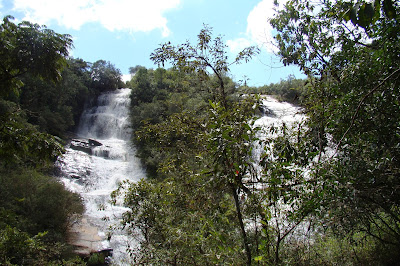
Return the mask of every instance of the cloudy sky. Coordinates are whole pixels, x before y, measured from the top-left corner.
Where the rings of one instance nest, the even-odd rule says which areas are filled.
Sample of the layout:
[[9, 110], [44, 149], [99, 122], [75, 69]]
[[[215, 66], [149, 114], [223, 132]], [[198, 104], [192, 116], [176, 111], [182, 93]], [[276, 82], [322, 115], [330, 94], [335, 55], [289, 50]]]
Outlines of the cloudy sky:
[[251, 85], [260, 86], [285, 79], [290, 75], [302, 76], [296, 67], [283, 67], [278, 58], [274, 54], [274, 48], [271, 43], [273, 31], [268, 22], [268, 18], [273, 15], [273, 0], [120, 0], [0, 0], [0, 16], [11, 15], [18, 21], [26, 20], [43, 25], [60, 33], [69, 33], [74, 39], [74, 48], [71, 52], [72, 56], [91, 62], [101, 59], [109, 61], [119, 68], [123, 74], [128, 74], [131, 66], [142, 65], [152, 69], [157, 67], [149, 59], [150, 54], [161, 44], [169, 41], [173, 44], [180, 44], [188, 40], [195, 44], [197, 35], [205, 23], [213, 28], [214, 36], [221, 35], [228, 46], [229, 55], [234, 58], [235, 54], [243, 48], [250, 45], [258, 45], [263, 52], [249, 63], [237, 66], [231, 68], [231, 76], [236, 82], [247, 78]]

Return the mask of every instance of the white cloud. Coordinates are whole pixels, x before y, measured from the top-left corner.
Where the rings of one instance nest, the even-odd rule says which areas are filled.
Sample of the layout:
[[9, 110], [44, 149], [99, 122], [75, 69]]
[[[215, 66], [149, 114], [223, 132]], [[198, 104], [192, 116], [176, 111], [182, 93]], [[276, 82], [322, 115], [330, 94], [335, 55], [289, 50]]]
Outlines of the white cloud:
[[[256, 45], [265, 49], [269, 52], [273, 52], [276, 51], [276, 47], [273, 45], [274, 41], [272, 33], [273, 29], [268, 20], [273, 17], [274, 13], [274, 1], [270, 0], [263, 0], [257, 4], [249, 14], [247, 20], [247, 29], [245, 34], [245, 38], [241, 37], [234, 40], [230, 40], [226, 43], [232, 52], [236, 52], [238, 47], [244, 48], [250, 45]], [[282, 1], [279, 1], [281, 7], [286, 0]]]
[[55, 21], [60, 25], [73, 29], [79, 29], [82, 25], [92, 22], [99, 22], [107, 29], [111, 31], [120, 30], [125, 30], [133, 32], [148, 32], [157, 29], [161, 30], [164, 37], [169, 35], [170, 31], [167, 26], [167, 19], [163, 16], [166, 11], [179, 7], [181, 0], [71, 0], [67, 1], [51, 0], [14, 0], [14, 10], [24, 12], [25, 16], [24, 20], [27, 20], [41, 24], [50, 24], [50, 22]]
[[246, 38], [238, 38], [234, 40], [228, 40], [227, 43], [226, 43], [232, 53], [237, 53], [243, 50], [243, 49], [252, 45], [251, 41], [250, 41]]
[[122, 80], [123, 82], [130, 81], [132, 77], [132, 75], [130, 74], [123, 74], [122, 76]]

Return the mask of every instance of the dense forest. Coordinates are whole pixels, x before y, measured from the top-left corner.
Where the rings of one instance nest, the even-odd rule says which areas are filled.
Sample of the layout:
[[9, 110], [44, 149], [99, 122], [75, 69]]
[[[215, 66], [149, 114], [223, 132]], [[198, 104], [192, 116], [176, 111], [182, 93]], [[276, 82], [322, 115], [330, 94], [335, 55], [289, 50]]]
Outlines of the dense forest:
[[[168, 42], [156, 49], [150, 58], [161, 67], [168, 62], [174, 68], [153, 70], [140, 67], [133, 68], [135, 74], [128, 85], [132, 88], [132, 121], [134, 132], [133, 140], [138, 149], [138, 154], [147, 168], [149, 178], [133, 184], [123, 184], [120, 189], [129, 187], [124, 203], [131, 209], [124, 216], [123, 223], [133, 231], [139, 229], [142, 234], [140, 250], [130, 250], [132, 256], [137, 264], [183, 265], [288, 265], [395, 265], [400, 261], [399, 162], [399, 95], [400, 72], [399, 9], [398, 2], [390, 1], [359, 2], [337, 1], [304, 1], [292, 0], [270, 22], [277, 32], [276, 37], [280, 56], [284, 65], [295, 64], [309, 77], [305, 80], [288, 79], [258, 88], [239, 86], [229, 79], [229, 66], [248, 60], [259, 52], [254, 46], [242, 51], [233, 62], [228, 62], [222, 37], [213, 37], [211, 28], [205, 26], [198, 36], [197, 43], [172, 44]], [[252, 152], [262, 133], [253, 123], [258, 114], [256, 93], [274, 94], [279, 98], [302, 106], [308, 120], [292, 125], [275, 126], [265, 130], [275, 133], [261, 143], [264, 150], [260, 160], [255, 162]], [[255, 173], [254, 164], [262, 167], [261, 173]]]
[[75, 259], [71, 248], [66, 244], [67, 228], [74, 221], [75, 217], [83, 212], [83, 206], [79, 195], [69, 192], [53, 176], [55, 159], [63, 153], [63, 146], [70, 137], [86, 104], [90, 104], [90, 100], [106, 90], [112, 90], [123, 86], [120, 71], [109, 62], [102, 60], [92, 63], [67, 56], [73, 44], [70, 36], [58, 34], [51, 30], [28, 22], [13, 23], [13, 18], [9, 16], [4, 18], [0, 27], [0, 181], [0, 265], [40, 265], [85, 264], [79, 258]]
[[[115, 201], [122, 195], [129, 210], [123, 215], [121, 226], [133, 233], [140, 232], [140, 248], [127, 247], [133, 264], [159, 265], [396, 265], [400, 260], [400, 149], [400, 46], [399, 3], [391, 0], [361, 1], [307, 1], [293, 0], [286, 3], [269, 23], [275, 28], [278, 54], [285, 65], [295, 64], [308, 76], [304, 81], [289, 77], [281, 82], [256, 88], [238, 85], [230, 77], [229, 67], [233, 64], [246, 63], [260, 52], [257, 47], [247, 47], [230, 62], [222, 36], [214, 36], [212, 28], [206, 25], [200, 32], [196, 43], [172, 44], [168, 42], [155, 49], [149, 58], [159, 67], [154, 69], [138, 66], [130, 68], [132, 79], [123, 85], [120, 71], [110, 63], [102, 60], [92, 63], [70, 57], [68, 52], [73, 46], [71, 36], [58, 34], [44, 27], [26, 22], [14, 24], [11, 17], [5, 17], [0, 27], [0, 120], [0, 265], [67, 265], [86, 264], [81, 259], [73, 257], [65, 241], [68, 225], [83, 209], [80, 197], [68, 191], [52, 177], [54, 160], [60, 156], [85, 106], [103, 92], [125, 86], [131, 88], [131, 106], [132, 142], [147, 172], [147, 178], [135, 183], [124, 182], [112, 196]], [[260, 94], [273, 94], [277, 99], [301, 106], [306, 119], [292, 125], [283, 124], [265, 129], [253, 125], [260, 115]], [[260, 159], [254, 156], [255, 147], [262, 147]]]

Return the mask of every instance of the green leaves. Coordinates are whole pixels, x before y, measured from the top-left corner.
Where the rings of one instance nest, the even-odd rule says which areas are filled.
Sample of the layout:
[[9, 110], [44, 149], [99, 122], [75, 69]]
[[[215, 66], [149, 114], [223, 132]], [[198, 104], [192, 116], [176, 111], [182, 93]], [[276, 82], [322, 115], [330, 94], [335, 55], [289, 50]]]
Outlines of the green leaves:
[[26, 22], [22, 22], [17, 25], [11, 22], [12, 17], [8, 16], [3, 19], [3, 23], [0, 26], [0, 60], [2, 63], [0, 69], [0, 95], [4, 96], [8, 95], [13, 91], [18, 90], [22, 84], [21, 81], [21, 75], [29, 72], [32, 75], [51, 80], [58, 80], [60, 77], [60, 72], [66, 63], [66, 58], [69, 54], [69, 50], [72, 46], [72, 41], [71, 36], [59, 34], [44, 27]]
[[121, 74], [120, 70], [115, 67], [112, 63], [104, 60], [98, 60], [91, 65], [90, 72], [91, 77], [92, 81], [91, 87], [97, 91], [97, 94], [100, 94], [101, 92], [114, 90], [122, 87], [123, 86], [121, 78]]
[[361, 1], [353, 5], [353, 4], [346, 2], [343, 3], [344, 10], [343, 19], [346, 21], [352, 20], [353, 25], [362, 27], [363, 28], [368, 28], [376, 23], [380, 19], [384, 16], [389, 19], [395, 19], [398, 12], [392, 0], [376, 0], [372, 3]]
[[260, 49], [259, 48], [255, 46], [251, 46], [251, 47], [244, 48], [241, 52], [239, 52], [234, 62], [237, 64], [241, 63], [243, 61], [246, 63], [250, 61], [252, 58], [252, 57], [257, 55], [260, 53]]
[[223, 80], [229, 70], [229, 66], [233, 64], [238, 64], [243, 61], [248, 62], [251, 58], [259, 53], [259, 49], [255, 47], [249, 47], [240, 52], [232, 63], [228, 63], [228, 59], [225, 45], [221, 36], [217, 36], [213, 40], [212, 35], [212, 28], [205, 24], [204, 27], [198, 35], [198, 42], [195, 46], [187, 42], [180, 45], [174, 46], [169, 42], [162, 45], [151, 54], [150, 59], [155, 63], [163, 66], [167, 62], [171, 62], [173, 66], [184, 72], [189, 73], [196, 72], [204, 76], [205, 79], [209, 79], [210, 73], [218, 78], [219, 84], [216, 95], [217, 101], [221, 101], [226, 108], [226, 96], [224, 80]]
[[352, 20], [353, 25], [365, 28], [369, 27], [373, 24], [380, 18], [381, 12], [381, 4], [379, 0], [376, 0], [374, 4], [370, 3], [358, 3], [354, 6], [348, 3], [344, 3], [344, 10], [343, 19], [346, 21]]
[[[393, 0], [383, 0], [383, 9], [385, 13], [386, 16], [390, 19], [394, 19], [398, 15], [398, 11], [395, 6], [393, 2]], [[398, 9], [398, 6], [397, 7]]]
[[61, 254], [66, 251], [62, 243], [67, 233], [66, 230], [74, 215], [80, 215], [83, 211], [83, 206], [80, 197], [76, 194], [66, 190], [64, 186], [52, 177], [41, 174], [34, 170], [20, 166], [13, 169], [0, 167], [0, 173], [0, 211], [0, 264], [6, 264], [11, 263], [16, 264], [45, 265], [51, 263], [61, 265]]
[[[136, 141], [140, 146], [139, 153], [155, 178], [136, 185], [132, 184], [125, 201], [131, 212], [126, 212], [124, 224], [138, 226], [145, 235], [145, 240], [141, 241], [143, 261], [159, 264], [173, 263], [182, 264], [245, 264], [242, 241], [246, 242], [245, 246], [248, 250], [247, 239], [239, 204], [238, 191], [246, 189], [242, 183], [243, 177], [251, 172], [251, 162], [252, 142], [256, 140], [255, 135], [256, 130], [248, 123], [254, 115], [256, 104], [250, 97], [236, 102], [237, 96], [233, 94], [236, 86], [226, 75], [229, 69], [226, 47], [220, 36], [213, 38], [211, 28], [205, 25], [198, 35], [198, 42], [194, 45], [187, 43], [175, 46], [168, 42], [162, 45], [152, 53], [151, 60], [160, 65], [171, 61], [173, 68], [169, 70], [143, 71], [138, 71], [132, 81], [134, 104], [138, 106], [132, 108], [133, 116], [136, 122], [137, 114], [150, 106], [152, 110], [147, 120], [134, 124], [140, 126], [136, 131]], [[233, 63], [247, 61], [255, 54], [256, 48], [250, 48], [241, 52]], [[160, 82], [153, 82], [156, 71]], [[151, 98], [145, 98], [145, 90], [150, 94]], [[242, 234], [238, 235], [240, 229]]]
[[[276, 39], [279, 44], [281, 57], [284, 62], [296, 64], [309, 76], [310, 86], [307, 93], [306, 108], [309, 119], [307, 124], [309, 141], [301, 150], [293, 149], [293, 146], [281, 141], [276, 146], [279, 156], [276, 173], [287, 179], [286, 163], [298, 157], [296, 150], [301, 157], [308, 158], [314, 156], [319, 163], [310, 168], [310, 180], [304, 184], [315, 195], [307, 195], [307, 191], [299, 191], [298, 197], [308, 199], [302, 203], [305, 210], [315, 210], [322, 218], [329, 214], [332, 226], [346, 234], [359, 230], [367, 232], [378, 239], [390, 249], [388, 242], [398, 243], [400, 232], [392, 223], [400, 216], [398, 210], [399, 194], [386, 189], [400, 186], [392, 177], [398, 175], [399, 166], [397, 145], [400, 140], [393, 132], [397, 132], [399, 103], [397, 98], [399, 85], [399, 22], [398, 2], [389, 0], [363, 1], [338, 1], [334, 3], [320, 1], [312, 13], [310, 6], [316, 3], [309, 1], [299, 1], [293, 0], [271, 21], [279, 34]], [[387, 222], [384, 226], [375, 219]], [[278, 180], [273, 179], [274, 183], [279, 184]], [[390, 231], [391, 238], [385, 234]]]
[[[7, 110], [0, 117], [1, 124], [0, 129], [0, 150], [1, 166], [13, 167], [16, 165], [28, 165], [43, 168], [50, 166], [63, 151], [62, 145], [52, 136], [48, 134], [39, 132], [34, 126], [26, 122], [21, 111], [17, 109], [15, 105], [11, 105], [11, 107], [1, 107]], [[8, 105], [11, 104], [0, 99], [0, 105]]]

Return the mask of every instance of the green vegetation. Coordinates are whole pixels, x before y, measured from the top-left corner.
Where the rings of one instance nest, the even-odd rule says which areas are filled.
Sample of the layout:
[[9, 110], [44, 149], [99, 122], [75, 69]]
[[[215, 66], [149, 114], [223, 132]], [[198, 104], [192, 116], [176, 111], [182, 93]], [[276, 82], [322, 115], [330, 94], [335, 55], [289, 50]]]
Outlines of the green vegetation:
[[86, 102], [104, 91], [114, 89], [122, 85], [119, 71], [111, 63], [100, 60], [92, 64], [79, 59], [68, 58], [69, 49], [73, 46], [69, 35], [58, 34], [46, 28], [28, 22], [12, 23], [12, 16], [4, 17], [0, 29], [0, 174], [0, 265], [7, 265], [77, 265], [82, 263], [79, 259], [66, 261], [72, 255], [71, 250], [66, 243], [67, 229], [75, 216], [83, 213], [83, 206], [79, 196], [66, 190], [63, 185], [55, 180], [51, 175], [54, 162], [63, 151], [62, 138], [67, 137], [77, 123]]
[[[225, 47], [220, 37], [212, 38], [210, 28], [205, 27], [199, 35], [198, 46], [187, 44], [175, 47], [167, 43], [156, 50], [152, 57], [156, 63], [163, 64], [164, 60], [175, 62], [170, 70], [158, 69], [154, 71], [136, 67], [137, 71], [130, 83], [132, 87], [132, 115], [135, 143], [139, 150], [138, 154], [146, 164], [150, 178], [134, 184], [123, 184], [130, 188], [124, 202], [132, 209], [124, 215], [124, 224], [134, 231], [139, 229], [143, 235], [140, 251], [130, 250], [137, 263], [153, 264], [211, 264], [224, 263], [228, 264], [243, 263], [251, 260], [249, 237], [244, 227], [242, 208], [238, 194], [240, 188], [243, 184], [243, 175], [251, 164], [251, 143], [255, 133], [248, 122], [257, 110], [254, 99], [240, 97], [234, 93], [238, 87], [226, 75], [229, 65], [225, 58]], [[258, 51], [254, 48], [249, 48], [240, 53], [233, 63], [247, 60]], [[242, 252], [244, 247], [249, 251], [245, 257]], [[146, 92], [153, 93], [151, 98]], [[139, 110], [150, 110], [143, 113]]]
[[[150, 70], [140, 67], [131, 68], [135, 74], [130, 83], [132, 90], [132, 118], [134, 129], [134, 141], [151, 178], [134, 184], [124, 183], [114, 197], [126, 187], [125, 204], [131, 210], [125, 213], [123, 224], [132, 230], [132, 234], [141, 232], [141, 250], [129, 250], [136, 263], [149, 264], [201, 264], [274, 265], [278, 264], [315, 265], [394, 265], [399, 259], [399, 164], [398, 160], [399, 82], [399, 4], [389, 0], [370, 2], [325, 1], [315, 2], [292, 0], [270, 21], [277, 31], [276, 39], [280, 49], [279, 53], [284, 63], [299, 65], [307, 76], [308, 80], [295, 80], [291, 77], [279, 83], [259, 88], [239, 88], [234, 84], [227, 90], [229, 65], [225, 56], [225, 47], [220, 37], [212, 38], [210, 27], [206, 27], [200, 32], [196, 46], [189, 43], [176, 46], [169, 43], [162, 45], [151, 55], [151, 59], [161, 67], [166, 61], [172, 63], [173, 68]], [[251, 124], [256, 113], [256, 100], [238, 95], [245, 92], [272, 93], [282, 98], [303, 106], [308, 121], [266, 129], [275, 135], [262, 141], [255, 137], [261, 132]], [[253, 162], [252, 147], [257, 141], [265, 148], [259, 161]], [[257, 51], [250, 47], [235, 59], [248, 59]], [[262, 167], [261, 173], [255, 174], [254, 162]]]
[[[132, 80], [126, 83], [132, 90], [131, 118], [133, 130], [133, 141], [150, 178], [134, 183], [125, 182], [112, 194], [115, 200], [121, 193], [129, 210], [124, 214], [122, 224], [133, 235], [139, 235], [140, 250], [129, 249], [134, 263], [156, 265], [395, 265], [400, 259], [400, 185], [399, 181], [400, 61], [399, 3], [391, 0], [361, 1], [310, 1], [290, 0], [270, 22], [276, 30], [280, 56], [284, 64], [296, 64], [308, 76], [307, 80], [288, 79], [258, 88], [240, 87], [228, 78], [230, 65], [249, 61], [258, 51], [254, 46], [244, 50], [230, 63], [221, 36], [213, 37], [211, 28], [206, 26], [199, 32], [197, 44], [186, 43], [175, 46], [167, 42], [155, 50], [150, 58], [160, 67], [169, 62], [173, 68], [152, 70], [139, 66], [131, 67]], [[0, 41], [0, 121], [0, 264], [26, 264], [31, 265], [79, 263], [79, 261], [64, 262], [66, 228], [74, 215], [83, 211], [79, 196], [68, 192], [48, 175], [54, 161], [63, 151], [59, 140], [74, 128], [85, 103], [102, 92], [122, 86], [119, 71], [111, 63], [101, 60], [92, 64], [67, 57], [72, 44], [70, 37], [26, 22], [15, 25], [8, 16], [1, 23]], [[258, 99], [252, 93], [267, 93], [302, 106], [307, 119], [291, 125], [272, 126], [263, 131], [252, 124], [258, 115]], [[257, 144], [263, 150], [260, 158], [255, 157], [253, 149]], [[96, 264], [104, 258], [95, 254], [88, 263]]]
[[399, 4], [392, 1], [376, 1], [372, 4], [361, 0], [355, 5], [345, 1], [338, 1], [334, 3], [322, 2], [317, 11], [315, 6], [308, 2], [298, 1], [290, 1], [271, 23], [279, 33], [276, 37], [279, 43], [280, 54], [286, 64], [297, 64], [307, 74], [312, 85], [308, 91], [308, 98], [306, 102], [309, 130], [305, 137], [312, 141], [308, 145], [322, 155], [329, 144], [335, 153], [328, 158], [318, 157], [319, 161], [313, 168], [311, 179], [316, 182], [309, 187], [315, 194], [314, 198], [316, 214], [324, 225], [329, 225], [343, 235], [351, 235], [362, 232], [376, 242], [378, 259], [382, 247], [390, 256], [377, 260], [381, 263], [391, 263], [399, 258], [398, 248], [399, 240], [398, 222], [400, 217], [398, 188], [399, 184], [398, 139], [399, 104], [398, 100], [400, 71], [399, 50]]
[[243, 92], [246, 93], [258, 94], [269, 95], [273, 95], [277, 100], [282, 101], [288, 102], [293, 104], [303, 106], [305, 103], [305, 98], [307, 94], [307, 91], [310, 85], [306, 80], [300, 79], [296, 79], [292, 76], [289, 76], [286, 80], [282, 80], [278, 83], [273, 83], [259, 87], [254, 88], [254, 87], [245, 88]]

